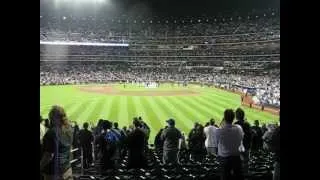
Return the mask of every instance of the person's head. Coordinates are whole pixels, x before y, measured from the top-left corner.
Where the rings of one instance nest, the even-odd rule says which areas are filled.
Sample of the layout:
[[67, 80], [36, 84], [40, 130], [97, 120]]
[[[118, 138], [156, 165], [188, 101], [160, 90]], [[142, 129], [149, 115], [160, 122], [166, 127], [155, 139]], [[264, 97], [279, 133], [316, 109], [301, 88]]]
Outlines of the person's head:
[[112, 125], [112, 123], [110, 121], [106, 120], [105, 119], [102, 123], [102, 127], [104, 131], [105, 130], [111, 129]]
[[126, 125], [125, 127], [124, 125], [123, 130], [126, 131], [127, 129]]
[[142, 121], [142, 117], [140, 115], [138, 118], [139, 121]]
[[255, 120], [254, 123], [255, 126], [259, 126], [259, 121], [257, 120]]
[[83, 125], [83, 128], [87, 130], [89, 125], [86, 121]]
[[235, 116], [234, 111], [231, 109], [226, 109], [224, 112], [224, 120], [226, 124], [232, 124], [233, 121]]
[[103, 120], [104, 119], [99, 119], [98, 124], [97, 122], [97, 127], [98, 127], [102, 126]]
[[205, 127], [208, 127], [210, 124], [208, 121], [205, 125]]
[[40, 116], [40, 125], [43, 121], [43, 119], [41, 115]]
[[199, 123], [197, 122], [195, 122], [194, 125], [194, 129], [196, 129], [198, 127]]
[[118, 123], [116, 122], [114, 122], [114, 128], [118, 129], [116, 128], [118, 128]]
[[63, 108], [59, 106], [56, 105], [52, 107], [50, 111], [48, 116], [50, 121], [51, 121], [52, 125], [56, 127], [62, 127], [64, 125], [68, 125], [68, 122], [66, 114]]
[[175, 122], [174, 119], [170, 119], [166, 121], [169, 127], [174, 127], [175, 126]]
[[236, 119], [242, 121], [244, 121], [245, 114], [243, 110], [241, 108], [237, 108], [236, 113]]
[[215, 121], [212, 117], [212, 119], [210, 119], [210, 125], [213, 125], [211, 126], [215, 125]]
[[138, 119], [134, 119], [133, 124], [135, 128], [141, 128], [142, 126], [142, 125]]

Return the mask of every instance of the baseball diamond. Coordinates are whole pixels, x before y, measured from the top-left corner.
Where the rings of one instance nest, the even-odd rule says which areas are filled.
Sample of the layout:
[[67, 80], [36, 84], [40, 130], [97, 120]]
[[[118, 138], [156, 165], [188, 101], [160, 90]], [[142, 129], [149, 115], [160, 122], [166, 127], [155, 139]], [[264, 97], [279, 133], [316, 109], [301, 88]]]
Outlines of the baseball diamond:
[[[165, 120], [173, 117], [176, 121], [177, 127], [187, 134], [196, 122], [205, 123], [211, 118], [215, 119], [217, 123], [220, 123], [223, 116], [223, 111], [227, 108], [236, 108], [241, 106], [241, 95], [215, 88], [203, 87], [196, 85], [190, 85], [187, 87], [181, 87], [176, 84], [173, 86], [169, 84], [163, 84], [159, 87], [155, 88], [147, 88], [136, 85], [128, 84], [124, 87], [123, 84], [113, 84], [105, 85], [93, 84], [91, 85], [72, 85], [40, 86], [40, 112], [43, 117], [47, 117], [49, 111], [52, 105], [57, 104], [64, 107], [70, 120], [75, 121], [81, 126], [85, 122], [96, 124], [99, 119], [106, 119], [119, 123], [120, 127], [127, 126], [132, 123], [132, 118], [140, 116], [150, 125], [151, 129], [150, 143], [153, 143], [155, 135], [160, 129], [166, 125]], [[242, 107], [246, 113], [247, 120], [251, 123], [255, 120], [260, 120], [261, 123], [276, 123], [279, 117], [273, 114], [244, 106]]]

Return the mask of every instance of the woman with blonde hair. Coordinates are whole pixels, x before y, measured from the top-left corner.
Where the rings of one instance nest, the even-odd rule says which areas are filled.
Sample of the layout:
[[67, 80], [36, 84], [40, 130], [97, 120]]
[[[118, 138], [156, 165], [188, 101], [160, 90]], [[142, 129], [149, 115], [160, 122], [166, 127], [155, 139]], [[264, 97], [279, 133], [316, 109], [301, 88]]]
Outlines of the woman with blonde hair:
[[50, 121], [52, 122], [52, 126], [46, 133], [43, 140], [43, 154], [42, 158], [40, 162], [40, 170], [44, 176], [44, 180], [73, 180], [72, 171], [70, 162], [71, 158], [71, 151], [73, 139], [73, 131], [71, 125], [70, 125], [65, 112], [63, 108], [59, 106], [53, 106], [50, 111], [48, 116]]

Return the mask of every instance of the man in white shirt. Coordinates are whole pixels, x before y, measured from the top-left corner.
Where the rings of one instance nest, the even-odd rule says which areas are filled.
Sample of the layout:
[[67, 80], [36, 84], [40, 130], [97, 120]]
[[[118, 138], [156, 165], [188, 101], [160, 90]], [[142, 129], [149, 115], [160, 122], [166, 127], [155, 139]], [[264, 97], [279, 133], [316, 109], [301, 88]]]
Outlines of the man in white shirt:
[[42, 117], [40, 115], [40, 144], [42, 144], [42, 141], [44, 136], [46, 132], [46, 127], [44, 126]]
[[221, 180], [227, 180], [232, 179], [231, 171], [237, 180], [242, 180], [244, 179], [242, 171], [242, 166], [240, 156], [240, 151], [239, 149], [242, 143], [244, 133], [241, 126], [232, 124], [235, 117], [235, 112], [231, 109], [227, 109], [224, 113], [224, 124], [221, 128], [216, 130], [215, 137], [215, 142], [218, 148], [218, 158], [220, 162], [221, 175], [220, 173]]
[[211, 155], [216, 155], [217, 153], [217, 145], [215, 144], [214, 137], [215, 133], [218, 128], [216, 126], [215, 128], [215, 123], [213, 119], [210, 120], [210, 125], [204, 128], [204, 133], [206, 137], [205, 144], [206, 149], [208, 154]]

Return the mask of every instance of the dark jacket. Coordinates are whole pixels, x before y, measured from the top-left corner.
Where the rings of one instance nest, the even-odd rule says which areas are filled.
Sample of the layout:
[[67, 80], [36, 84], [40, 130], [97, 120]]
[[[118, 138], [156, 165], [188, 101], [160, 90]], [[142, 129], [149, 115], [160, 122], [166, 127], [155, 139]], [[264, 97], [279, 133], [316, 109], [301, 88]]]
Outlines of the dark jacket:
[[146, 166], [145, 146], [146, 146], [146, 135], [141, 129], [137, 128], [136, 128], [129, 134], [128, 133], [126, 144], [127, 144], [128, 152], [128, 168], [141, 168]]
[[250, 124], [246, 121], [238, 121], [236, 122], [235, 123], [235, 124], [240, 125], [243, 130], [244, 134], [243, 141], [243, 145], [246, 151], [250, 149], [251, 147], [252, 137], [252, 133]]

